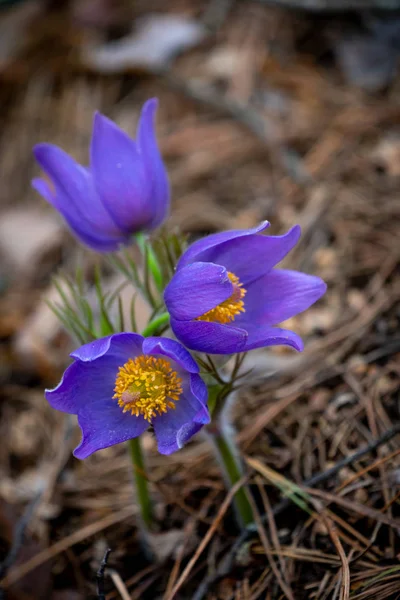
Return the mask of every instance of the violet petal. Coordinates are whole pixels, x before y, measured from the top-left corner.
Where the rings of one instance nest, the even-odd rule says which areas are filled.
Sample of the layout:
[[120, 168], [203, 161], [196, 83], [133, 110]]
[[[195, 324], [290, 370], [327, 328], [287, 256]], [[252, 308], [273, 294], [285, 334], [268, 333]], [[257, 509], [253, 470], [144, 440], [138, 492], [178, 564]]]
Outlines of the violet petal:
[[301, 228], [297, 225], [289, 230], [286, 234], [279, 236], [255, 235], [242, 236], [228, 241], [214, 247], [201, 255], [201, 260], [208, 261], [221, 265], [238, 277], [240, 282], [246, 287], [252, 282], [266, 274], [286, 256], [299, 240], [301, 233]]
[[167, 309], [173, 318], [183, 321], [187, 321], [202, 315], [230, 297], [233, 292], [233, 286], [224, 267], [210, 263], [196, 262], [179, 269], [175, 274], [166, 288], [164, 294], [164, 298]]
[[101, 114], [97, 113], [94, 120], [93, 133], [91, 145], [91, 168], [96, 188], [105, 208], [121, 230], [127, 233], [133, 233], [142, 229], [152, 220], [153, 208], [148, 196], [150, 186], [143, 160], [135, 142], [109, 119]]
[[189, 352], [178, 342], [169, 338], [155, 337], [149, 337], [144, 339], [143, 346], [143, 353], [152, 355], [157, 354], [169, 357], [188, 373], [199, 373], [199, 367]]
[[200, 430], [203, 425], [210, 422], [210, 416], [205, 405], [193, 396], [182, 395], [175, 405], [175, 410], [171, 409], [166, 413], [155, 417], [153, 421], [159, 452], [163, 454], [170, 454], [181, 448], [192, 436]]
[[304, 311], [317, 301], [326, 292], [326, 284], [318, 277], [291, 270], [276, 269], [251, 284], [248, 288], [245, 300], [245, 312], [239, 315], [235, 320], [235, 325], [246, 329], [250, 326], [275, 325]]
[[215, 247], [230, 240], [235, 240], [240, 237], [252, 235], [259, 233], [269, 227], [270, 225], [269, 221], [264, 221], [255, 228], [239, 230], [231, 230], [215, 233], [196, 241], [192, 244], [189, 247], [180, 258], [177, 265], [177, 269], [194, 262], [201, 261], [208, 262], [208, 260], [202, 258], [203, 253], [206, 253], [210, 251]]
[[158, 103], [157, 99], [154, 98], [147, 101], [144, 105], [142, 109], [139, 121], [137, 139], [138, 148], [142, 155], [147, 176], [150, 182], [149, 196], [148, 201], [152, 203], [153, 211], [153, 216], [149, 227], [152, 228], [158, 227], [165, 219], [169, 213], [170, 203], [170, 187], [167, 172], [161, 156], [159, 150], [155, 133], [154, 121]]
[[229, 325], [214, 322], [200, 321], [180, 321], [175, 319], [171, 319], [171, 327], [178, 340], [192, 350], [214, 354], [227, 354], [241, 352], [245, 346], [246, 342], [247, 334], [245, 330]]
[[150, 424], [141, 416], [137, 417], [132, 415], [128, 412], [123, 413], [123, 410], [117, 405], [117, 400], [111, 398], [107, 404], [102, 401], [95, 402], [78, 413], [78, 422], [82, 432], [82, 439], [80, 444], [74, 451], [74, 456], [80, 459], [84, 459], [93, 453], [99, 450], [128, 440], [137, 437], [147, 429]]

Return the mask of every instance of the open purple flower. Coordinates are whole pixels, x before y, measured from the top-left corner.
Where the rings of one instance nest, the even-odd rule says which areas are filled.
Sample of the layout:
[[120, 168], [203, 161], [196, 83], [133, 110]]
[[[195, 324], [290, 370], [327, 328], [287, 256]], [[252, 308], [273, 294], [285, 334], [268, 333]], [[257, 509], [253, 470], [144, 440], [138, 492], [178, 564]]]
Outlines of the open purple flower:
[[267, 221], [254, 229], [224, 232], [211, 235], [192, 244], [179, 260], [175, 274], [165, 290], [164, 299], [171, 318], [171, 327], [177, 338], [190, 349], [213, 354], [227, 354], [246, 351], [260, 347], [278, 345], [288, 345], [300, 351], [304, 348], [301, 338], [294, 332], [273, 326], [305, 310], [322, 296], [326, 290], [326, 285], [320, 278], [293, 271], [274, 268], [296, 244], [300, 236], [300, 226], [295, 226], [282, 236], [267, 236], [259, 234], [270, 225]]
[[167, 338], [155, 337], [144, 338], [136, 333], [119, 333], [89, 343], [70, 354], [76, 360], [67, 368], [59, 385], [54, 390], [46, 390], [46, 397], [52, 407], [61, 411], [77, 415], [82, 432], [82, 441], [73, 453], [76, 457], [82, 459], [99, 450], [139, 436], [152, 424], [160, 453], [169, 454], [179, 449], [210, 420], [207, 404], [207, 387], [199, 375], [199, 367], [186, 349], [178, 342]]
[[138, 124], [137, 139], [133, 140], [110, 120], [99, 113], [95, 114], [90, 153], [90, 167], [81, 166], [62, 150], [55, 145], [44, 143], [35, 146], [34, 151], [36, 159], [51, 181], [51, 187], [45, 179], [38, 178], [33, 180], [32, 185], [41, 195], [61, 213], [72, 231], [81, 242], [99, 252], [117, 251], [121, 244], [129, 243], [132, 234], [153, 229], [160, 225], [168, 215], [170, 198], [167, 173], [158, 149], [154, 128], [154, 117], [158, 100], [152, 99], [144, 103]]

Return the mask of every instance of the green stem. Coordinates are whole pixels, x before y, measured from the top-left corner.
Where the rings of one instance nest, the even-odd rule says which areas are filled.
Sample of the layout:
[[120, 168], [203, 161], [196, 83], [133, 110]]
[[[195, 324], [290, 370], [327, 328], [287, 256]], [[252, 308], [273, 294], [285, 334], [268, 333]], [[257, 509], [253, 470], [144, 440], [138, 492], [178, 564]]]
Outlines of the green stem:
[[[221, 422], [212, 422], [207, 429], [209, 434], [212, 439], [216, 452], [218, 458], [221, 464], [224, 474], [227, 486], [231, 487], [242, 478], [244, 474], [238, 450], [233, 436], [228, 427], [221, 424]], [[254, 522], [253, 513], [248, 497], [249, 491], [247, 487], [243, 485], [234, 496], [234, 503], [239, 524], [243, 528]]]
[[138, 245], [141, 251], [147, 262], [146, 266], [151, 274], [157, 288], [159, 292], [162, 292], [164, 288], [162, 272], [156, 255], [146, 237], [143, 233], [139, 233], [135, 236]]
[[169, 324], [170, 318], [169, 313], [163, 313], [157, 317], [150, 322], [142, 332], [143, 337], [148, 337], [157, 334], [158, 330], [162, 329]]
[[152, 523], [153, 516], [152, 511], [152, 505], [149, 492], [147, 479], [145, 475], [145, 468], [141, 445], [140, 437], [129, 440], [130, 453], [132, 461], [134, 477], [136, 486], [137, 496], [143, 523], [146, 529], [149, 529]]
[[[153, 518], [152, 504], [148, 486], [148, 481], [146, 477], [146, 472], [140, 437], [129, 440], [130, 455], [132, 463], [138, 502], [140, 509], [143, 525], [146, 530], [150, 528]], [[168, 324], [170, 318], [168, 313], [163, 313], [147, 325], [147, 326], [142, 332], [143, 337], [147, 337], [157, 333], [159, 329]]]

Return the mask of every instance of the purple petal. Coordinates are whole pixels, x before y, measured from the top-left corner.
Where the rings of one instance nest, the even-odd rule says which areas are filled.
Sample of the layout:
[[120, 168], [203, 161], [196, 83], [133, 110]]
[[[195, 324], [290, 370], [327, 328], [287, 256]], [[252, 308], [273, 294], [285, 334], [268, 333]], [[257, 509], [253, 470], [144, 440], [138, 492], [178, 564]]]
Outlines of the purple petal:
[[236, 275], [245, 287], [255, 280], [270, 272], [273, 267], [280, 262], [297, 243], [301, 234], [301, 228], [297, 225], [292, 228], [285, 234], [281, 236], [251, 235], [243, 236], [230, 240], [212, 248], [201, 254], [200, 260], [209, 261], [223, 266], [230, 272]]
[[136, 357], [142, 353], [142, 346], [144, 338], [140, 335], [135, 333], [119, 333], [92, 341], [82, 346], [70, 354], [70, 356], [83, 362], [91, 362], [107, 354], [109, 358], [118, 362], [120, 367], [130, 358]]
[[82, 231], [94, 237], [106, 235], [115, 239], [120, 239], [122, 233], [105, 209], [94, 187], [92, 178], [89, 171], [74, 161], [71, 157], [58, 147], [51, 144], [39, 144], [34, 147], [34, 154], [37, 161], [52, 181], [56, 192], [52, 193], [50, 187], [40, 179], [39, 186], [37, 179], [32, 182], [34, 186], [56, 209], [60, 211], [74, 230]]
[[143, 347], [143, 354], [158, 354], [169, 357], [179, 365], [186, 372], [195, 374], [199, 372], [199, 367], [189, 352], [178, 342], [169, 338], [153, 337], [144, 338]]
[[52, 407], [60, 411], [77, 414], [83, 406], [88, 406], [100, 400], [107, 404], [113, 396], [115, 383], [119, 367], [130, 359], [142, 354], [142, 336], [132, 333], [120, 333], [88, 343], [75, 351], [70, 355], [77, 360], [67, 368], [59, 385], [52, 390], [46, 390], [46, 397]]
[[193, 394], [202, 404], [206, 405], [208, 398], [208, 389], [206, 385], [201, 376], [197, 374], [193, 374], [190, 379], [190, 388], [191, 394]]
[[77, 414], [82, 407], [91, 405], [95, 402], [102, 402], [105, 404], [110, 401], [114, 393], [115, 380], [118, 372], [118, 365], [113, 361], [107, 360], [107, 356], [104, 356], [91, 363], [83, 363], [79, 361], [73, 363], [66, 369], [60, 382], [57, 387], [51, 390], [45, 390], [45, 396], [51, 406], [58, 410], [72, 414]]
[[123, 413], [122, 409], [118, 406], [117, 402], [110, 397], [109, 401], [106, 405], [103, 401], [93, 403], [89, 408], [82, 409], [78, 414], [78, 422], [82, 431], [82, 440], [79, 446], [74, 450], [74, 456], [80, 459], [84, 459], [96, 451], [128, 440], [137, 437], [147, 429], [149, 424], [142, 416], [136, 417], [127, 412]]
[[34, 178], [31, 182], [32, 187], [49, 203], [54, 206], [55, 200], [55, 196], [48, 183], [45, 179], [39, 178]]
[[172, 317], [183, 321], [187, 321], [200, 316], [212, 309], [232, 295], [234, 288], [228, 277], [227, 271], [224, 267], [210, 263], [196, 262], [184, 267], [176, 272], [172, 279], [165, 289], [164, 298], [166, 306]]
[[[68, 196], [59, 188], [54, 194], [46, 180], [35, 178], [32, 182], [32, 187], [47, 200], [64, 218], [73, 233], [82, 243], [96, 251], [101, 252], [106, 252], [118, 250], [121, 245], [128, 240], [122, 235], [117, 235], [116, 233], [99, 233], [95, 226], [81, 215]], [[112, 224], [108, 229], [109, 232], [113, 229], [115, 229], [115, 225]]]
[[210, 416], [206, 406], [194, 397], [190, 395], [182, 395], [176, 405], [175, 411], [171, 409], [166, 413], [158, 416], [153, 420], [153, 424], [158, 446], [159, 452], [163, 454], [170, 454], [178, 450], [196, 433], [200, 430], [203, 425], [210, 422]]
[[280, 345], [286, 345], [292, 347], [298, 351], [302, 351], [304, 347], [302, 340], [297, 334], [289, 330], [271, 327], [255, 324], [248, 328], [248, 336], [245, 348], [241, 351], [248, 351], [257, 348]]
[[235, 325], [248, 329], [248, 326], [254, 326], [275, 325], [307, 309], [321, 297], [326, 292], [326, 285], [320, 278], [294, 271], [280, 269], [276, 269], [249, 285], [245, 299], [245, 311], [235, 319]]
[[215, 262], [202, 258], [204, 252], [206, 254], [215, 247], [230, 240], [236, 240], [241, 237], [257, 234], [270, 226], [269, 221], [264, 221], [258, 226], [254, 228], [246, 230], [232, 230], [221, 232], [207, 236], [191, 244], [181, 257], [176, 268], [179, 269], [188, 264], [199, 261], [202, 262]]
[[201, 352], [205, 352], [213, 354], [230, 354], [242, 351], [246, 343], [247, 333], [245, 330], [229, 325], [212, 322], [200, 321], [182, 321], [171, 319], [171, 327], [174, 333], [179, 340], [190, 349]]
[[98, 193], [105, 207], [120, 229], [129, 234], [144, 228], [153, 218], [152, 206], [148, 199], [149, 187], [149, 182], [142, 157], [134, 141], [110, 120], [104, 116], [97, 113], [94, 120], [93, 133], [91, 145], [91, 168]]
[[170, 203], [170, 192], [168, 176], [158, 148], [154, 127], [155, 113], [159, 102], [154, 98], [147, 101], [142, 108], [138, 126], [137, 142], [139, 150], [142, 154], [146, 172], [150, 182], [149, 200], [152, 204], [154, 213], [151, 223], [149, 227], [154, 228], [160, 225], [168, 215]]

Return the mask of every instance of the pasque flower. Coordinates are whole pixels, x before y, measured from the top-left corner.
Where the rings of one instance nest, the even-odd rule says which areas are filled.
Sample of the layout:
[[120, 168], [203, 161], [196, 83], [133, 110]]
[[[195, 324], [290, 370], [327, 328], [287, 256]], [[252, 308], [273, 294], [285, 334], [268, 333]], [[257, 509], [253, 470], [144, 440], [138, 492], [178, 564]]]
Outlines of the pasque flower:
[[67, 369], [59, 385], [54, 390], [46, 390], [46, 397], [52, 407], [61, 411], [76, 415], [82, 432], [82, 441], [73, 453], [76, 457], [82, 459], [99, 450], [139, 436], [152, 424], [160, 453], [169, 454], [181, 448], [202, 426], [210, 421], [207, 405], [207, 387], [199, 375], [199, 367], [188, 351], [177, 341], [159, 337], [144, 338], [136, 333], [119, 333], [88, 343], [72, 353], [74, 361]]
[[301, 339], [295, 332], [273, 326], [307, 309], [326, 292], [326, 285], [320, 278], [294, 271], [274, 268], [295, 245], [299, 239], [301, 231], [299, 226], [295, 226], [282, 236], [259, 235], [270, 225], [267, 221], [257, 227], [249, 230], [227, 231], [211, 235], [192, 244], [179, 260], [176, 272], [165, 290], [164, 299], [171, 318], [171, 327], [176, 336], [184, 345], [193, 350], [217, 354], [226, 354], [246, 351], [264, 346], [287, 345], [301, 351], [304, 347]]
[[151, 99], [144, 104], [139, 120], [136, 141], [131, 139], [109, 119], [97, 112], [95, 116], [90, 151], [90, 167], [81, 166], [62, 150], [55, 145], [44, 143], [34, 146], [34, 156], [51, 181], [51, 186], [44, 178], [33, 179], [32, 186], [61, 213], [72, 231], [83, 243], [97, 251], [104, 252], [113, 251], [130, 241], [132, 234], [153, 229], [161, 224], [168, 214], [170, 197], [167, 173], [158, 149], [154, 128], [154, 118], [157, 105], [157, 99]]

